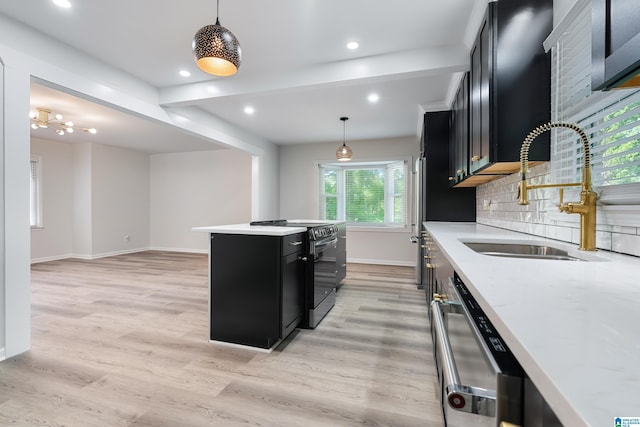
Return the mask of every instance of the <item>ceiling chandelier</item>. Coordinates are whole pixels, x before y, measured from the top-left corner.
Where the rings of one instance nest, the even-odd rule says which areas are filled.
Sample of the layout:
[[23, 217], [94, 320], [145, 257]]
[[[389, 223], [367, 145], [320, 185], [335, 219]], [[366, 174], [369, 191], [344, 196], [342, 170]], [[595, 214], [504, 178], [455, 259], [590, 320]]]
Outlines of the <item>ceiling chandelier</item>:
[[72, 121], [63, 121], [63, 116], [60, 114], [53, 114], [49, 109], [43, 108], [37, 108], [35, 112], [30, 112], [31, 124], [31, 129], [52, 128], [59, 135], [63, 135], [66, 133], [73, 133], [75, 129], [81, 130], [95, 135], [98, 131], [94, 128], [76, 127]]
[[241, 63], [241, 50], [239, 42], [233, 33], [226, 28], [221, 26], [218, 17], [219, 13], [219, 0], [217, 0], [216, 21], [215, 25], [207, 25], [201, 28], [195, 35], [192, 44], [192, 50], [198, 67], [202, 70], [210, 74], [218, 76], [230, 76], [236, 73]]
[[352, 158], [352, 149], [346, 145], [346, 122], [348, 119], [348, 117], [341, 117], [340, 119], [343, 123], [343, 144], [337, 149], [336, 153], [336, 157], [338, 161], [350, 161]]

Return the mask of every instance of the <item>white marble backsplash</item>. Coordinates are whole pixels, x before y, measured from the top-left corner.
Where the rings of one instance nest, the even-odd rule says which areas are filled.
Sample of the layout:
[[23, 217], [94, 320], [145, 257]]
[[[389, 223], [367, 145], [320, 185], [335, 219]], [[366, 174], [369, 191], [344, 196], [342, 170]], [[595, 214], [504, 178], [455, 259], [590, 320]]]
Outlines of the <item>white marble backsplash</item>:
[[[559, 200], [559, 189], [537, 189], [529, 192], [530, 205], [526, 206], [517, 205], [517, 197], [519, 174], [513, 174], [490, 182], [477, 187], [476, 199], [477, 207], [477, 223], [483, 224], [572, 243], [579, 243], [579, 215], [559, 213], [557, 207]], [[640, 226], [622, 226], [608, 221], [607, 212], [599, 208], [598, 212], [596, 241], [599, 249], [610, 250], [631, 255], [640, 256]], [[551, 183], [549, 162], [531, 168], [529, 178], [531, 184]], [[579, 201], [579, 190], [565, 190], [565, 201]]]

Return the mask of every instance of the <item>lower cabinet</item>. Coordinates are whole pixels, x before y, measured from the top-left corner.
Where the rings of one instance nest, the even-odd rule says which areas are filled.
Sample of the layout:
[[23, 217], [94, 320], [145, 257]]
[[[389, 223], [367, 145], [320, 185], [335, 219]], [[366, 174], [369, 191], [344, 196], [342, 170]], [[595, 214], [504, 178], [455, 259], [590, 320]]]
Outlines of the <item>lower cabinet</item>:
[[342, 286], [341, 281], [346, 277], [347, 263], [346, 241], [347, 237], [346, 234], [347, 226], [346, 222], [337, 224], [338, 232], [338, 239], [336, 249], [336, 267], [337, 271], [336, 284], [337, 290]]
[[283, 236], [276, 236], [211, 233], [210, 271], [210, 340], [218, 341], [269, 349], [285, 338], [302, 320], [304, 295], [304, 261], [301, 256], [304, 245], [304, 233]]

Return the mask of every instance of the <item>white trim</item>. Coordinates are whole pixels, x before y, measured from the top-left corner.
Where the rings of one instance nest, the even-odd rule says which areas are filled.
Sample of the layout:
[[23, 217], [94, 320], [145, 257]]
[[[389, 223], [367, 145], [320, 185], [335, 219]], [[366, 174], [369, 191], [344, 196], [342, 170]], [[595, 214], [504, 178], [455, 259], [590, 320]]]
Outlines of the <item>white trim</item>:
[[156, 246], [152, 246], [147, 250], [159, 251], [172, 252], [187, 253], [202, 254], [206, 254], [210, 251], [207, 249], [202, 249], [180, 248], [172, 248]]
[[69, 257], [74, 258], [85, 260], [91, 260], [103, 258], [113, 256], [129, 254], [135, 253], [142, 252], [149, 250], [148, 248], [139, 248], [135, 249], [132, 249], [119, 251], [115, 251], [106, 253], [86, 255], [84, 254], [74, 254]]
[[546, 53], [554, 46], [569, 27], [585, 8], [589, 6], [591, 0], [576, 0], [572, 7], [570, 8], [544, 41], [543, 46]]
[[387, 226], [383, 225], [377, 226], [364, 225], [360, 226], [355, 224], [351, 225], [347, 224], [347, 232], [381, 232], [388, 233], [386, 232], [397, 233], [411, 233], [413, 227], [409, 224], [406, 226]]
[[31, 259], [31, 264], [34, 264], [52, 261], [57, 261], [66, 259], [70, 259], [93, 260], [113, 256], [150, 251], [178, 252], [181, 253], [207, 254], [209, 250], [205, 249], [175, 248], [156, 247], [147, 247], [121, 251], [117, 251], [113, 252], [94, 255], [89, 255], [69, 254], [37, 258]]
[[73, 258], [75, 257], [71, 254], [65, 254], [67, 255], [62, 255], [46, 257], [36, 258], [31, 259], [31, 265], [45, 262], [56, 261]]
[[[596, 229], [599, 231], [604, 230], [609, 232], [608, 228], [615, 227], [640, 227], [640, 206], [636, 205], [605, 205], [597, 207], [596, 218]], [[547, 220], [554, 221], [569, 226], [572, 224], [576, 227], [579, 227], [580, 216], [576, 214], [571, 215], [554, 210], [546, 212]]]
[[392, 260], [370, 259], [366, 259], [348, 258], [347, 263], [347, 277], [348, 275], [348, 268], [349, 268], [348, 264], [351, 263], [363, 264], [378, 265], [401, 266], [411, 267], [415, 267], [415, 261], [396, 261]]
[[608, 186], [600, 187], [595, 189], [599, 196], [598, 199], [598, 203], [604, 205], [638, 205], [637, 208], [640, 212], [640, 183], [635, 183], [631, 184], [624, 184], [612, 186]]
[[1, 348], [0, 349], [0, 362], [6, 360], [6, 355], [5, 348], [3, 347]]

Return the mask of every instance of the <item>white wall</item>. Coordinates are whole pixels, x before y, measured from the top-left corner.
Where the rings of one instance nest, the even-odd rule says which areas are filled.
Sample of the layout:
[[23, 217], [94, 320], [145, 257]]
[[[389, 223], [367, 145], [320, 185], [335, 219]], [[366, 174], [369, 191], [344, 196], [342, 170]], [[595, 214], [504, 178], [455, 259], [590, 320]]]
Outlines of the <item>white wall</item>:
[[[0, 352], [0, 362], [6, 357], [5, 344], [5, 327], [6, 323], [5, 312], [5, 288], [6, 290], [4, 265], [5, 255], [5, 225], [4, 214], [5, 210], [4, 197], [5, 178], [4, 177], [4, 149], [0, 150], [0, 261]], [[5, 144], [4, 131], [5, 128], [4, 123], [5, 117], [4, 106], [4, 102], [0, 102], [0, 147], [4, 148]], [[4, 64], [0, 56], [0, 99], [4, 99]]]
[[[42, 157], [43, 228], [31, 230], [31, 263], [70, 257], [91, 258], [146, 249], [149, 245], [149, 156], [135, 151], [110, 146], [93, 144], [70, 144], [50, 140], [32, 139], [31, 152]], [[131, 236], [129, 241], [123, 240], [125, 235]]]
[[31, 139], [31, 154], [41, 157], [43, 229], [31, 229], [31, 259], [41, 261], [70, 256], [73, 252], [73, 179], [74, 175], [73, 156], [73, 146], [67, 143], [40, 139]]
[[206, 252], [208, 248], [208, 235], [204, 233], [192, 232], [191, 227], [249, 222], [251, 218], [251, 189], [252, 155], [235, 149], [200, 152], [151, 155], [150, 166], [151, 181], [150, 200], [151, 248], [158, 249], [188, 251], [196, 250]]
[[[149, 245], [149, 200], [150, 176], [149, 155], [131, 150], [105, 145], [93, 144], [92, 157], [92, 256], [101, 256], [146, 249]], [[129, 236], [129, 241], [125, 240], [125, 236]]]
[[73, 192], [74, 196], [73, 201], [73, 234], [72, 239], [73, 243], [72, 252], [80, 256], [90, 257], [92, 250], [92, 182], [91, 178], [92, 160], [92, 144], [78, 144], [73, 146]]
[[[317, 169], [316, 164], [320, 161], [335, 161], [335, 152], [338, 147], [336, 143], [316, 143], [318, 144], [289, 145], [280, 147], [280, 217], [292, 219], [318, 219]], [[408, 241], [413, 231], [409, 228], [403, 232], [377, 231], [347, 228], [347, 254], [349, 262], [356, 262], [414, 266], [416, 261], [416, 245]], [[357, 141], [348, 141], [348, 145], [353, 149], [354, 159], [365, 161], [396, 159], [408, 157], [415, 159], [419, 153], [419, 141], [415, 138], [399, 138], [397, 139]]]
[[0, 174], [2, 186], [2, 220], [3, 239], [1, 243], [3, 259], [1, 261], [3, 274], [0, 280], [0, 293], [4, 295], [3, 305], [4, 309], [0, 321], [0, 328], [5, 334], [0, 333], [0, 358], [9, 357], [27, 351], [30, 347], [30, 268], [29, 181], [29, 173], [30, 157], [28, 117], [29, 105], [29, 74], [8, 65], [2, 51], [0, 51], [0, 62], [4, 62], [3, 102], [0, 136], [2, 144], [2, 170]]

